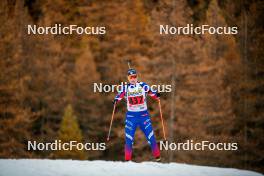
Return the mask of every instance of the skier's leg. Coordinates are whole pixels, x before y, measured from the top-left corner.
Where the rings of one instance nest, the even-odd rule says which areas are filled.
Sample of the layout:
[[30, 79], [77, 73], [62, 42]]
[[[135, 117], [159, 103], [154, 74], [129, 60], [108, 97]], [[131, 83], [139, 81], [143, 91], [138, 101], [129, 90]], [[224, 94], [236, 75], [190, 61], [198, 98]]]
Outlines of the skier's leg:
[[131, 160], [132, 156], [132, 149], [134, 138], [135, 132], [137, 125], [135, 121], [134, 122], [133, 118], [126, 118], [125, 125], [125, 160], [127, 161]]
[[143, 118], [142, 119], [141, 123], [140, 124], [140, 128], [144, 133], [147, 139], [149, 144], [150, 144], [153, 156], [156, 158], [160, 157], [160, 151], [156, 142], [156, 140], [154, 134], [154, 130], [153, 132], [151, 121], [149, 115]]

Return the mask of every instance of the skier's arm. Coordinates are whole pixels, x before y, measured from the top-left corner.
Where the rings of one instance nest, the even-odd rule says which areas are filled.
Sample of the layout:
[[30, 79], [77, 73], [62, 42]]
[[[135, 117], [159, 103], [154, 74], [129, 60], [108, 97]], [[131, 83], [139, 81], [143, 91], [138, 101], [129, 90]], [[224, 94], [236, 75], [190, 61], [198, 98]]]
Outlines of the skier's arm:
[[125, 96], [125, 86], [123, 86], [121, 90], [122, 91], [119, 91], [117, 95], [115, 97], [113, 102], [114, 104], [117, 103], [122, 100]]
[[148, 94], [148, 95], [152, 97], [153, 99], [158, 100], [160, 96], [160, 93], [155, 90], [151, 89], [151, 88], [148, 84], [144, 83], [142, 83], [142, 85], [144, 89]]

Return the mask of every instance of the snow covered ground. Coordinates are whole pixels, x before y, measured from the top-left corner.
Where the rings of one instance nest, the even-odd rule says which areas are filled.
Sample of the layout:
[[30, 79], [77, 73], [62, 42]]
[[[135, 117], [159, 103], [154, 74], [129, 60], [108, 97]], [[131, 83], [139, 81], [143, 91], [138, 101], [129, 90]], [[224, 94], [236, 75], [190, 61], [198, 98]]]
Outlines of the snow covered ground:
[[0, 176], [263, 176], [262, 174], [255, 172], [243, 170], [227, 168], [223, 168], [200, 166], [184, 164], [172, 163], [167, 164], [151, 162], [144, 162], [140, 163], [130, 162], [97, 161], [89, 161], [67, 160], [54, 160], [22, 159], [17, 160], [7, 159], [0, 159]]

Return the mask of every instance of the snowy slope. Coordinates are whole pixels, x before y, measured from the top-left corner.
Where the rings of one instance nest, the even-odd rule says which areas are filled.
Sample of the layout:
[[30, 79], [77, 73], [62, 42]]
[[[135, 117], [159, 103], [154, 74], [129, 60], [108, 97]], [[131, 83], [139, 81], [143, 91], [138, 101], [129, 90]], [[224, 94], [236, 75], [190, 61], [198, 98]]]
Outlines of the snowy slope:
[[136, 163], [132, 162], [123, 162], [101, 161], [88, 161], [66, 160], [48, 160], [26, 159], [15, 160], [7, 159], [0, 159], [0, 175], [3, 176], [150, 176], [216, 176], [263, 176], [262, 174], [250, 171], [234, 169], [221, 168], [190, 165], [173, 163], [167, 164], [158, 163], [150, 162]]

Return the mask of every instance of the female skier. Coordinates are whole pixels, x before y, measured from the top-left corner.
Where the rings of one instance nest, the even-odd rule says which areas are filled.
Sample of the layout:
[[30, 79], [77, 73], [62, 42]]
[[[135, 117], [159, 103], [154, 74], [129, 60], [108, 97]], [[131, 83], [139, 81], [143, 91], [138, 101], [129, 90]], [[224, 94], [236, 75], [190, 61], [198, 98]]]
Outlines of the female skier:
[[160, 151], [156, 142], [151, 122], [149, 113], [147, 107], [147, 95], [151, 96], [154, 99], [159, 101], [160, 94], [149, 87], [146, 83], [142, 82], [138, 82], [137, 77], [137, 73], [135, 69], [128, 69], [128, 78], [129, 84], [123, 86], [121, 91], [118, 93], [113, 102], [115, 104], [124, 98], [126, 99], [127, 103], [127, 110], [125, 124], [125, 160], [130, 161], [132, 157], [132, 147], [134, 139], [135, 132], [138, 125], [145, 135], [147, 140], [151, 147], [152, 153], [156, 161], [160, 161]]

